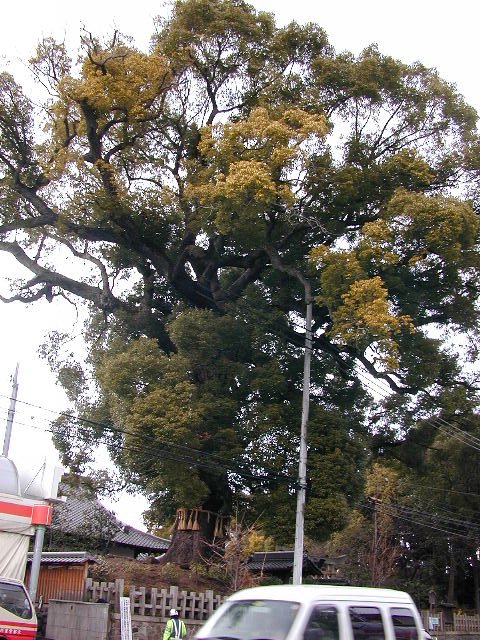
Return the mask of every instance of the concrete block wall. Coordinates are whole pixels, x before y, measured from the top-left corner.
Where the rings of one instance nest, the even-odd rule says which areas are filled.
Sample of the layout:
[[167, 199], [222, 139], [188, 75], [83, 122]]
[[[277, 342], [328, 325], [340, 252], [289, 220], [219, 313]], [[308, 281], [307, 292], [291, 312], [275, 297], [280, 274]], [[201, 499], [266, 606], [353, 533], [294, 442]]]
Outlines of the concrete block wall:
[[91, 640], [108, 640], [109, 632], [109, 603], [89, 603], [74, 601], [49, 600], [46, 632], [46, 640]]

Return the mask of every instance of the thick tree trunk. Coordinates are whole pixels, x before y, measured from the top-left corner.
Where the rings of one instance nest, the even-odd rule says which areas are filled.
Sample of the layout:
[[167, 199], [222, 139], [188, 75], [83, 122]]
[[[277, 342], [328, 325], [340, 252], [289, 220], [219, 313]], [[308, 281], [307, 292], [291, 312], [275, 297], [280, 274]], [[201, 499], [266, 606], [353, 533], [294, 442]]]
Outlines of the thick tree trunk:
[[191, 563], [208, 563], [212, 556], [222, 557], [223, 553], [228, 518], [213, 512], [200, 509], [193, 509], [189, 510], [179, 509], [177, 515], [171, 542], [168, 551], [161, 559], [161, 565], [170, 562], [177, 564], [183, 568], [188, 568]]

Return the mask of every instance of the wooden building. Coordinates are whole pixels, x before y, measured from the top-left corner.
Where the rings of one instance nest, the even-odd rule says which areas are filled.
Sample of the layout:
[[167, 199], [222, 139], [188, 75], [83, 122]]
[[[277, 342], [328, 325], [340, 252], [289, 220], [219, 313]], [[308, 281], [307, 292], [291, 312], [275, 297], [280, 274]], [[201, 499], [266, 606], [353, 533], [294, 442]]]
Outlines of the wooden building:
[[[95, 562], [93, 556], [83, 551], [75, 552], [42, 552], [41, 563], [37, 591], [37, 597], [47, 604], [50, 599], [83, 600], [83, 592], [89, 566]], [[25, 582], [28, 584], [33, 553], [28, 554]]]
[[[255, 552], [251, 554], [247, 562], [247, 568], [251, 573], [261, 577], [268, 576], [276, 577], [280, 579], [286, 584], [290, 581], [293, 575], [294, 551], [289, 549], [288, 551], [277, 551]], [[303, 553], [303, 562], [302, 575], [311, 578], [318, 584], [325, 582], [328, 583], [347, 584], [341, 575], [339, 568], [345, 561], [345, 555], [338, 558], [331, 558], [323, 556], [319, 557], [315, 557], [307, 553]]]

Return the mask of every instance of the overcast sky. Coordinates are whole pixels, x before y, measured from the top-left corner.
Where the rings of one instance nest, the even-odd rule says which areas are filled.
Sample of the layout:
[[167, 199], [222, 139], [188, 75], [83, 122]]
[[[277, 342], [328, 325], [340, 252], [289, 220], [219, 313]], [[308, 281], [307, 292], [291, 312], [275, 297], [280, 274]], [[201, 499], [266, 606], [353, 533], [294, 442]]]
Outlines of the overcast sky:
[[[437, 0], [406, 0], [399, 2], [384, 0], [339, 0], [326, 2], [311, 0], [256, 0], [253, 4], [258, 8], [273, 12], [281, 25], [293, 20], [318, 22], [326, 31], [331, 43], [337, 51], [349, 50], [356, 54], [371, 43], [377, 43], [381, 51], [409, 63], [418, 60], [431, 67], [437, 68], [441, 76], [456, 86], [470, 104], [480, 112], [478, 21], [479, 13], [477, 0], [458, 0], [454, 3]], [[66, 303], [43, 301], [27, 308], [19, 303], [0, 305], [0, 446], [2, 442], [11, 388], [10, 378], [16, 363], [20, 363], [18, 403], [10, 453], [19, 466], [27, 465], [34, 470], [47, 458], [47, 480], [58, 460], [46, 430], [55, 411], [67, 408], [67, 404], [46, 364], [39, 357], [37, 351], [47, 332], [54, 330], [66, 332], [72, 337], [72, 348], [78, 349], [81, 328], [76, 309]], [[82, 25], [97, 35], [108, 34], [114, 28], [133, 36], [139, 48], [147, 49], [155, 16], [165, 14], [166, 3], [147, 0], [125, 3], [109, 0], [84, 0], [75, 3], [56, 0], [24, 0], [20, 2], [3, 3], [0, 29], [0, 66], [27, 80], [27, 69], [21, 61], [33, 54], [36, 43], [41, 37], [52, 35], [72, 45], [76, 45]], [[117, 502], [110, 505], [124, 522], [142, 528], [141, 513], [146, 507], [145, 501], [122, 496]], [[5, 277], [10, 271], [14, 261], [0, 255], [0, 293], [6, 293]]]

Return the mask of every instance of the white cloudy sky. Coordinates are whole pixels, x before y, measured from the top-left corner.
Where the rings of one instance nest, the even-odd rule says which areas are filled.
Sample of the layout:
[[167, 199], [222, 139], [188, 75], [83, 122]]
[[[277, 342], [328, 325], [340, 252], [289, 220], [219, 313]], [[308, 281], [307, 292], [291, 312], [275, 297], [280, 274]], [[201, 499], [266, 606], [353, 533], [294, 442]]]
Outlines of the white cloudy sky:
[[[375, 41], [382, 51], [409, 63], [418, 60], [429, 66], [435, 67], [446, 80], [455, 84], [470, 104], [480, 110], [478, 17], [480, 13], [477, 0], [458, 0], [454, 3], [441, 0], [404, 0], [400, 2], [385, 0], [296, 0], [256, 0], [252, 3], [258, 8], [276, 13], [278, 23], [315, 21], [324, 28], [337, 51], [348, 50], [357, 53]], [[66, 408], [66, 400], [45, 363], [38, 358], [37, 348], [49, 330], [67, 331], [72, 337], [72, 346], [77, 345], [81, 327], [74, 308], [65, 303], [48, 304], [44, 301], [28, 308], [18, 303], [0, 306], [0, 445], [2, 441], [10, 394], [10, 377], [19, 361], [20, 371], [17, 411], [10, 452], [17, 464], [37, 468], [46, 459], [49, 473], [58, 460], [45, 429], [54, 412]], [[83, 0], [76, 2], [61, 0], [24, 0], [20, 2], [3, 3], [0, 31], [0, 66], [26, 77], [26, 68], [21, 62], [34, 52], [36, 42], [43, 36], [65, 37], [68, 43], [77, 43], [81, 25], [98, 35], [107, 33], [116, 28], [134, 37], [138, 46], [147, 48], [155, 15], [164, 14], [166, 3], [149, 0], [121, 3], [116, 0]], [[124, 522], [141, 527], [141, 511], [147, 506], [143, 500], [122, 496], [112, 507]], [[0, 255], [0, 292], [5, 293], [5, 278], [14, 263]]]

